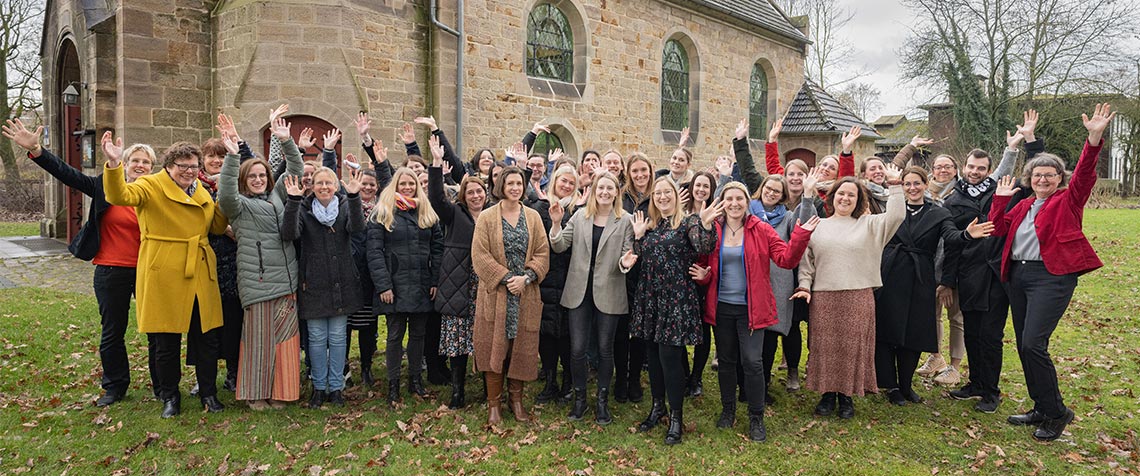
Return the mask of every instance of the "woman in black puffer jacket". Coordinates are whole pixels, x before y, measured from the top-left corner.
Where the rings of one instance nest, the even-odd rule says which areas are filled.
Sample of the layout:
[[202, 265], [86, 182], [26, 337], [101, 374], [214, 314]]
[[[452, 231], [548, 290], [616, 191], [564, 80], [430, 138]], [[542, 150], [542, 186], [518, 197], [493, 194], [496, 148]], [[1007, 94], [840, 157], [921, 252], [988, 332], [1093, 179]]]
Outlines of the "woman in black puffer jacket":
[[408, 333], [409, 391], [420, 396], [427, 395], [422, 383], [421, 366], [423, 361], [424, 339], [428, 314], [434, 311], [433, 300], [436, 293], [444, 247], [443, 236], [438, 217], [419, 184], [415, 173], [407, 168], [400, 168], [394, 173], [390, 184], [383, 190], [369, 220], [367, 248], [368, 262], [375, 289], [374, 308], [386, 317], [387, 335], [386, 361], [389, 390], [388, 401], [394, 403], [400, 401], [399, 382], [405, 329]]

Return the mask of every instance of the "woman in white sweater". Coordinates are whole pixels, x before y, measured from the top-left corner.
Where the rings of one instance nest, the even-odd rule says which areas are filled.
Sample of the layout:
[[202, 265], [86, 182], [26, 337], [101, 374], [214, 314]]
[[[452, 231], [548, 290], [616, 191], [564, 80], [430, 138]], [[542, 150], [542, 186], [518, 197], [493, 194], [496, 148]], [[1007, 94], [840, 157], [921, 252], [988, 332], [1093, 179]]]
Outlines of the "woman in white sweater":
[[816, 415], [825, 416], [837, 413], [840, 418], [849, 419], [855, 415], [851, 396], [878, 391], [874, 363], [875, 345], [875, 303], [873, 290], [882, 286], [880, 264], [883, 249], [905, 218], [905, 205], [897, 167], [890, 166], [887, 171], [889, 194], [885, 214], [872, 214], [869, 209], [870, 195], [856, 178], [846, 177], [835, 182], [826, 197], [827, 206], [836, 212], [820, 222], [800, 265], [799, 286], [792, 298], [805, 298], [809, 304], [809, 321], [812, 327], [809, 339], [809, 357], [807, 367], [807, 388], [822, 393], [823, 397], [815, 409]]

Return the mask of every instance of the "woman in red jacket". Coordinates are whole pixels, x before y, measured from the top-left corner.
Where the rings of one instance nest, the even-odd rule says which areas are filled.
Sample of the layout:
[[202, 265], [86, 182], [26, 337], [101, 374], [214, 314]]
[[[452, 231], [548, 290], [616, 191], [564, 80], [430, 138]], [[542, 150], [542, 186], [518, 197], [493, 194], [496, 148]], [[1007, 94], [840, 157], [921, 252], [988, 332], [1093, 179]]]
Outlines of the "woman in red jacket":
[[750, 425], [749, 436], [754, 441], [765, 441], [766, 435], [763, 419], [765, 400], [765, 389], [763, 359], [764, 328], [777, 323], [776, 304], [769, 277], [769, 260], [786, 269], [797, 267], [819, 218], [814, 216], [807, 222], [798, 226], [793, 233], [790, 243], [785, 243], [773, 228], [749, 212], [749, 195], [746, 187], [738, 182], [730, 182], [723, 187], [719, 198], [724, 205], [724, 217], [714, 223], [718, 239], [716, 249], [707, 256], [708, 266], [692, 265], [690, 275], [701, 284], [707, 286], [704, 315], [705, 322], [715, 326], [715, 336], [720, 364], [718, 374], [721, 391], [722, 413], [717, 423], [718, 428], [731, 428], [735, 422], [736, 366], [738, 359], [742, 359]]
[[1057, 374], [1048, 350], [1049, 340], [1069, 304], [1080, 275], [1103, 266], [1082, 231], [1083, 211], [1096, 182], [1097, 159], [1101, 149], [1103, 133], [1115, 115], [1107, 104], [1097, 104], [1093, 117], [1081, 115], [1089, 135], [1067, 188], [1060, 188], [1065, 182], [1064, 161], [1051, 154], [1039, 154], [1024, 166], [1022, 181], [1031, 185], [1035, 200], [1023, 200], [1006, 212], [1010, 197], [1017, 191], [1010, 176], [1002, 177], [995, 192], [989, 216], [996, 227], [993, 235], [1007, 236], [1002, 252], [1001, 281], [1009, 283], [1009, 294], [1018, 351], [1030, 396], [1034, 402], [1034, 408], [1024, 414], [1010, 416], [1008, 420], [1013, 425], [1037, 425], [1033, 437], [1042, 441], [1051, 441], [1061, 436], [1066, 425], [1074, 419], [1074, 412], [1064, 405], [1058, 386]]

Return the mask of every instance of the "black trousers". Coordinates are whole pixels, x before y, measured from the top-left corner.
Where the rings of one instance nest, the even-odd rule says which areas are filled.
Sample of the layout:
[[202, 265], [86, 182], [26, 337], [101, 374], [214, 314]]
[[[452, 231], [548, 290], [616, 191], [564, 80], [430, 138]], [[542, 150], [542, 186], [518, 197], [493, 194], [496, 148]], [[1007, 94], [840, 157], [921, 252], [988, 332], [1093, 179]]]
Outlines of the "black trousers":
[[669, 407], [674, 410], [678, 410], [682, 408], [685, 390], [685, 380], [684, 365], [686, 361], [686, 351], [685, 346], [675, 346], [646, 341], [645, 342], [652, 399], [657, 400], [668, 399]]
[[404, 350], [403, 341], [406, 330], [408, 334], [407, 352], [409, 365], [409, 375], [418, 376], [422, 374], [426, 327], [428, 319], [427, 314], [419, 313], [410, 314], [390, 314], [385, 316], [387, 329], [386, 352], [387, 376], [389, 380], [399, 379], [401, 372], [401, 362], [403, 358]]
[[889, 389], [899, 389], [905, 392], [912, 390], [913, 375], [918, 366], [921, 352], [889, 344], [881, 341], [876, 341], [875, 360], [877, 382], [878, 388]]
[[1065, 414], [1066, 408], [1059, 390], [1057, 374], [1048, 349], [1050, 339], [1070, 302], [1078, 281], [1077, 274], [1057, 275], [1050, 274], [1041, 261], [1015, 261], [1012, 266], [1009, 290], [1018, 354], [1022, 365], [1029, 394], [1035, 403], [1034, 408], [1049, 418], [1060, 418]]
[[[706, 366], [711, 352], [712, 340], [712, 326], [704, 322], [702, 317], [702, 323], [703, 343], [693, 346], [692, 367], [687, 376], [689, 382], [703, 382], [703, 371]], [[686, 362], [686, 368], [688, 368], [688, 362]]]
[[361, 327], [355, 327], [349, 326], [346, 330], [346, 353], [344, 373], [347, 375], [350, 367], [348, 356], [350, 352], [352, 336], [352, 331], [356, 330], [358, 334], [358, 343], [361, 365], [361, 370], [370, 369], [374, 355], [377, 349], [378, 329], [378, 322], [374, 321], [368, 325]]
[[629, 323], [630, 319], [629, 314], [620, 315], [615, 335], [614, 344], [615, 388], [627, 388], [635, 387], [640, 389], [642, 371], [646, 357], [646, 345], [641, 339], [630, 336]]
[[[196, 372], [200, 398], [215, 396], [217, 392], [217, 364], [220, 342], [220, 328], [216, 328], [204, 333], [201, 330], [201, 322], [198, 301], [195, 300], [187, 335], [187, 359], [195, 362]], [[181, 377], [181, 365], [179, 357], [181, 352], [181, 333], [148, 333], [148, 340], [154, 351], [154, 366], [159, 398], [163, 401], [180, 396], [179, 385]]]
[[592, 297], [588, 294], [579, 307], [569, 310], [569, 321], [571, 356], [571, 373], [574, 389], [584, 391], [587, 385], [588, 372], [586, 351], [591, 339], [591, 333], [595, 328], [597, 335], [599, 363], [597, 371], [597, 388], [610, 388], [614, 367], [614, 340], [620, 316], [602, 312], [595, 307]]
[[440, 313], [436, 312], [427, 313], [424, 342], [424, 351], [423, 353], [426, 365], [430, 375], [437, 374], [447, 377], [447, 359], [441, 356], [439, 351], [440, 345], [442, 322], [442, 317]]
[[129, 322], [130, 301], [135, 289], [136, 268], [97, 265], [94, 272], [93, 284], [101, 318], [101, 334], [99, 352], [103, 373], [101, 380], [101, 386], [108, 395], [125, 396], [130, 384], [130, 369], [125, 342], [125, 335]]
[[539, 338], [539, 353], [543, 372], [552, 372], [555, 379], [558, 371], [558, 364], [561, 359], [564, 375], [564, 380], [568, 378], [571, 364], [571, 351], [568, 316], [567, 310], [558, 304], [543, 303], [543, 322]]
[[[982, 311], [973, 311], [963, 310], [964, 338], [970, 370], [969, 376], [971, 385], [986, 396], [1000, 396], [999, 381], [1002, 365], [1002, 341], [1004, 337], [1004, 330], [1009, 308], [1009, 299], [1004, 290], [993, 290], [989, 298], [990, 309]], [[993, 286], [999, 286], [995, 279]]]
[[235, 296], [231, 297], [222, 296], [222, 304], [223, 326], [221, 332], [221, 338], [220, 357], [226, 361], [227, 372], [236, 375], [238, 367], [242, 329], [244, 318], [244, 309], [239, 298]]
[[722, 406], [735, 406], [738, 379], [737, 368], [739, 363], [743, 368], [744, 386], [748, 401], [748, 410], [750, 415], [763, 414], [765, 406], [765, 377], [763, 367], [763, 357], [766, 331], [762, 330], [750, 330], [747, 310], [747, 306], [718, 302], [715, 332], [719, 363], [718, 376]]
[[[780, 338], [784, 337], [784, 352], [786, 357], [788, 353], [788, 342], [786, 336], [782, 336], [776, 332], [764, 331], [763, 353], [762, 357], [763, 361], [764, 380], [766, 385], [764, 390], [767, 392], [769, 386], [772, 380], [772, 370], [775, 364], [775, 357], [777, 348], [780, 342]], [[789, 369], [793, 368], [789, 361]]]
[[[793, 320], [791, 328], [787, 335], [782, 338], [783, 352], [789, 369], [795, 368], [798, 369], [801, 358], [803, 345], [801, 326], [801, 322], [806, 323], [808, 318], [808, 305], [804, 299], [795, 299], [793, 302], [793, 309], [792, 316]], [[810, 334], [810, 323], [807, 327], [808, 334]], [[771, 366], [769, 365], [769, 374]]]

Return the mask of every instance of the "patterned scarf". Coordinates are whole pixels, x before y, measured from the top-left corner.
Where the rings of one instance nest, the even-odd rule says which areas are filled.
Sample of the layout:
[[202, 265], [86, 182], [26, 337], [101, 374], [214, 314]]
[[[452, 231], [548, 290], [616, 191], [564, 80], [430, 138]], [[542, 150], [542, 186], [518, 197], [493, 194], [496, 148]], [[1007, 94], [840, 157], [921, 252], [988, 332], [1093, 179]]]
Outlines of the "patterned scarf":
[[990, 188], [996, 184], [995, 180], [991, 177], [987, 177], [977, 184], [971, 184], [964, 180], [960, 181], [964, 185], [963, 189], [970, 197], [975, 198], [985, 194]]
[[417, 206], [416, 200], [413, 198], [409, 198], [397, 192], [395, 205], [399, 210], [408, 211], [415, 210]]
[[314, 216], [322, 225], [331, 226], [335, 223], [339, 210], [339, 197], [334, 195], [327, 206], [323, 205], [315, 197], [312, 201], [311, 209]]
[[778, 204], [769, 211], [760, 200], [752, 200], [750, 204], [750, 211], [755, 215], [774, 228], [778, 226], [786, 216], [788, 210], [784, 204]]
[[217, 176], [211, 177], [207, 175], [204, 171], [200, 169], [198, 174], [198, 178], [207, 188], [212, 194], [216, 192], [217, 188]]

